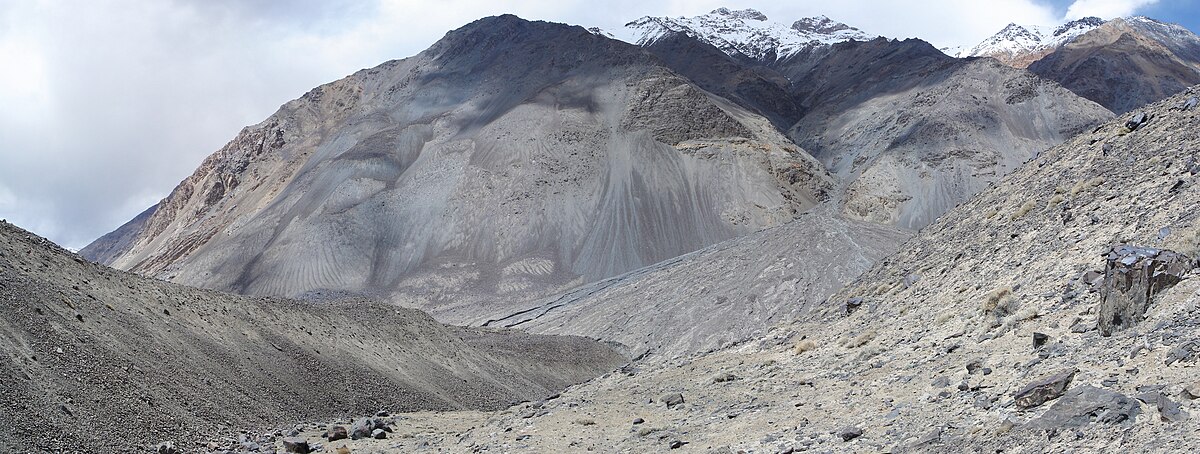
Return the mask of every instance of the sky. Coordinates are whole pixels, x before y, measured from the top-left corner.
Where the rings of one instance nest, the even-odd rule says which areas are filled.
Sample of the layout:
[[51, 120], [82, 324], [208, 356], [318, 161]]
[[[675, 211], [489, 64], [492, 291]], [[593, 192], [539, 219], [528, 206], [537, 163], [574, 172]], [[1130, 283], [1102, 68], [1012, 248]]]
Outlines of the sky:
[[820, 14], [876, 34], [894, 38], [918, 37], [941, 47], [974, 45], [1011, 23], [1049, 25], [1084, 16], [1112, 17], [1141, 14], [1200, 30], [1200, 0], [839, 0], [742, 1], [738, 0], [341, 0], [0, 0], [0, 217], [70, 248], [79, 248], [125, 222], [164, 197], [206, 157], [232, 139], [242, 127], [261, 122], [284, 103], [317, 86], [389, 60], [415, 55], [451, 30], [482, 17], [510, 12], [521, 17], [619, 30], [624, 23], [643, 16], [696, 16], [720, 7], [757, 9], [781, 23]]

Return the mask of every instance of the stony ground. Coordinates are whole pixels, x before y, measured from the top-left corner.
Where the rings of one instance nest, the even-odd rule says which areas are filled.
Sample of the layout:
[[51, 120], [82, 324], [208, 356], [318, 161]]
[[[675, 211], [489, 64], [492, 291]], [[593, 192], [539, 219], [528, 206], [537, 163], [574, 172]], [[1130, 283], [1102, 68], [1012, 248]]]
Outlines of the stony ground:
[[475, 330], [441, 325], [421, 312], [369, 301], [314, 303], [265, 298], [249, 298], [178, 286], [95, 265], [11, 224], [0, 222], [0, 419], [5, 422], [0, 452], [107, 452], [142, 451], [168, 440], [187, 453], [204, 447], [196, 444], [235, 428], [294, 422], [379, 410], [430, 410], [499, 409], [521, 401], [541, 398], [625, 364], [626, 359], [598, 342], [572, 337], [537, 336], [507, 330]]
[[[640, 362], [568, 390], [558, 397], [488, 413], [412, 413], [395, 416], [397, 431], [382, 439], [323, 442], [327, 450], [345, 446], [355, 452], [652, 452], [676, 449], [685, 452], [1106, 452], [1117, 450], [1189, 453], [1200, 446], [1200, 376], [1196, 362], [1200, 347], [1200, 272], [1191, 271], [1180, 283], [1156, 292], [1143, 320], [1105, 337], [1095, 328], [1103, 285], [1095, 285], [1090, 271], [1104, 271], [1106, 251], [1116, 242], [1168, 248], [1196, 256], [1200, 223], [1200, 188], [1195, 185], [1200, 169], [1200, 108], [1185, 108], [1200, 91], [1195, 89], [1144, 109], [1148, 120], [1139, 124], [1129, 114], [1039, 156], [1004, 181], [940, 219], [809, 316], [776, 326], [761, 340], [682, 359]], [[322, 431], [313, 429], [300, 434], [319, 444]]]

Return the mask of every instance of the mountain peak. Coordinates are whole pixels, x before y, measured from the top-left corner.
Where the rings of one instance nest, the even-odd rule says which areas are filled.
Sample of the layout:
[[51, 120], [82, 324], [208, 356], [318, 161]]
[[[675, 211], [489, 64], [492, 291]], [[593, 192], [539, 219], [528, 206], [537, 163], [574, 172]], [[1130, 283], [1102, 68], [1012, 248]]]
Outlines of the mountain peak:
[[710, 15], [724, 16], [738, 19], [760, 21], [767, 21], [768, 17], [755, 9], [749, 8], [741, 10], [731, 10], [722, 6], [710, 12]]
[[719, 7], [708, 14], [692, 17], [644, 17], [626, 24], [625, 36], [619, 38], [631, 43], [647, 46], [670, 34], [681, 33], [714, 46], [732, 56], [768, 61], [786, 57], [811, 46], [828, 45], [851, 40], [867, 41], [876, 37], [851, 26], [832, 20], [825, 16], [815, 16], [798, 20], [789, 25], [771, 21], [762, 13], [754, 9], [734, 10]]
[[1046, 54], [1103, 24], [1104, 20], [1094, 17], [1087, 17], [1056, 26], [1039, 26], [1010, 23], [999, 32], [966, 51], [959, 53], [957, 57], [991, 57], [1011, 66], [1024, 68]]

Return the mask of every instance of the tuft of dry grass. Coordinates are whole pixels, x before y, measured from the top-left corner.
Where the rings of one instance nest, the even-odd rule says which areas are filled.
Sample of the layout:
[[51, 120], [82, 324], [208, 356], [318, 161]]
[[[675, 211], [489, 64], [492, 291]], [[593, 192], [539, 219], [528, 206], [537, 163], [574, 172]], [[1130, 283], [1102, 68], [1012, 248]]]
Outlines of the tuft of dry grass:
[[1020, 207], [1015, 211], [1011, 217], [1012, 220], [1016, 220], [1021, 218], [1027, 214], [1035, 208], [1036, 204], [1032, 201], [1028, 201]]

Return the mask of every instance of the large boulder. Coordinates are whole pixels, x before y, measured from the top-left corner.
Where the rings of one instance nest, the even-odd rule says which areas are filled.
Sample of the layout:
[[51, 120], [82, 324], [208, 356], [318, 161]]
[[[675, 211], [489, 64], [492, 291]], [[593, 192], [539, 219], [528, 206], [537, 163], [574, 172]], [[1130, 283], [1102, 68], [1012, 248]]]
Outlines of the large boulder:
[[1107, 263], [1101, 294], [1102, 298], [1099, 310], [1099, 329], [1102, 335], [1107, 336], [1118, 330], [1129, 327], [1142, 320], [1154, 295], [1178, 283], [1193, 267], [1193, 262], [1187, 256], [1168, 250], [1128, 245], [1118, 245], [1111, 248], [1106, 255]]
[[1092, 423], [1130, 426], [1140, 412], [1141, 405], [1134, 399], [1119, 393], [1087, 385], [1073, 388], [1060, 398], [1041, 416], [1027, 423], [1027, 428], [1051, 431], [1082, 427]]

